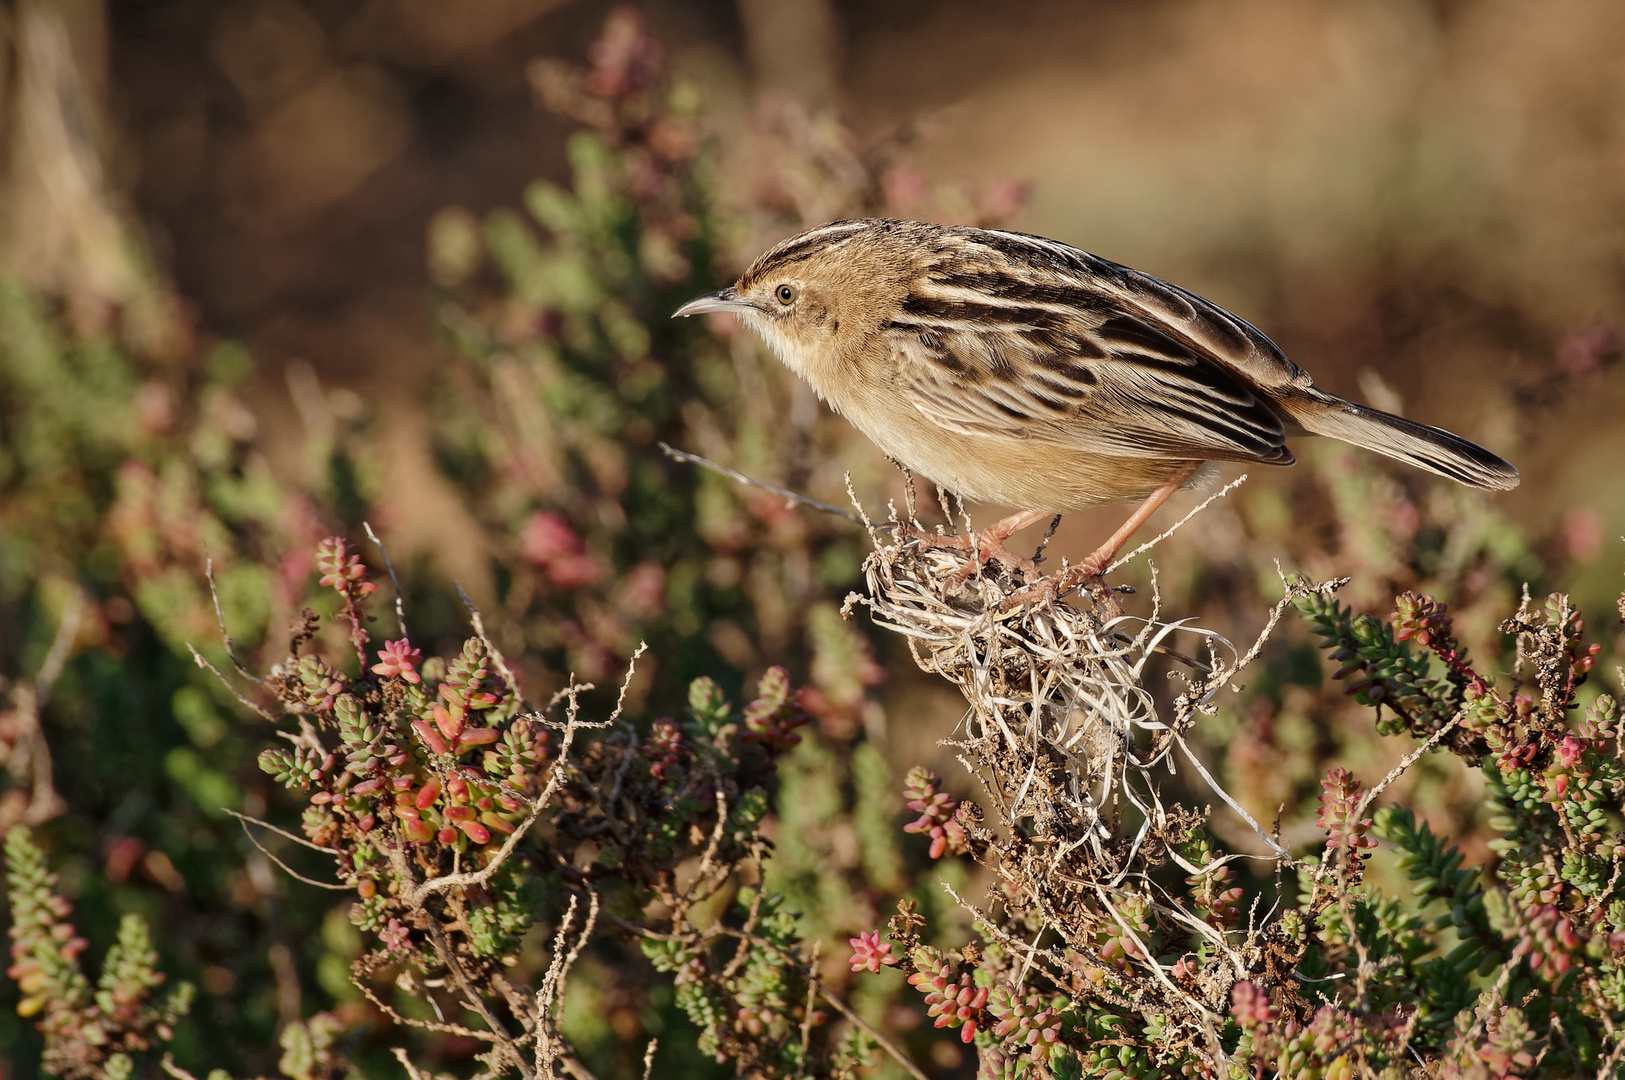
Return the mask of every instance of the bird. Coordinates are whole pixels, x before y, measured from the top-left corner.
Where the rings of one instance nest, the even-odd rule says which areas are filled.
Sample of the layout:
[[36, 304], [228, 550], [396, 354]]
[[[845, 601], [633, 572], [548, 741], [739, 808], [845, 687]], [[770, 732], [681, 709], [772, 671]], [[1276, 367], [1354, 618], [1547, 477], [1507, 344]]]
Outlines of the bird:
[[1331, 395], [1251, 323], [1183, 288], [1052, 239], [1012, 231], [863, 217], [824, 223], [780, 242], [758, 256], [733, 285], [682, 304], [673, 318], [729, 311], [760, 335], [781, 360], [894, 461], [964, 499], [999, 504], [1019, 511], [964, 542], [977, 556], [1027, 564], [1003, 545], [1017, 530], [1055, 515], [1109, 502], [1141, 500], [1123, 526], [1070, 572], [1073, 584], [1100, 577], [1125, 542], [1176, 489], [1199, 482], [1211, 461], [1293, 465], [1287, 437], [1325, 435], [1483, 490], [1509, 490], [1520, 482], [1516, 467], [1456, 434]]

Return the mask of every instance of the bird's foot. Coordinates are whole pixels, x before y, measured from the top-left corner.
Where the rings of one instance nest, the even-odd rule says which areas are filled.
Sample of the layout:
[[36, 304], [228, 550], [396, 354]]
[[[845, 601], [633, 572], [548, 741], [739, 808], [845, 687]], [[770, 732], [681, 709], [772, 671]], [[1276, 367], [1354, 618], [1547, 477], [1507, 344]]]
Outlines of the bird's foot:
[[1005, 612], [1021, 606], [1052, 604], [1076, 588], [1084, 586], [1109, 619], [1121, 617], [1125, 612], [1117, 598], [1118, 593], [1132, 593], [1133, 589], [1128, 587], [1114, 588], [1106, 582], [1103, 575], [1116, 552], [1102, 549], [1077, 564], [1068, 567], [1060, 574], [1041, 578], [1009, 596], [1000, 608]]
[[916, 526], [905, 526], [903, 531], [917, 539], [922, 548], [967, 551], [971, 556], [948, 582], [949, 587], [956, 589], [988, 562], [996, 561], [1010, 567], [1019, 573], [1025, 582], [1032, 582], [1040, 578], [1037, 561], [1012, 552], [1006, 545], [1006, 541], [1021, 525], [1007, 528], [1008, 522], [1002, 522], [988, 529], [966, 535], [953, 534], [943, 535], [928, 532]]

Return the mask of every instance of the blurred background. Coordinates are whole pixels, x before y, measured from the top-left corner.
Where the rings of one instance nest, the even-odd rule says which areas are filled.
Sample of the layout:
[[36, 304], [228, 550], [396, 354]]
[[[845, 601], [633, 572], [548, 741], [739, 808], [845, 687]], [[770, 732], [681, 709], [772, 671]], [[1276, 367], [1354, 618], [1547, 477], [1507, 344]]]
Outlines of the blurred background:
[[[1530, 481], [1502, 506], [1540, 522], [1583, 510], [1580, 532], [1620, 533], [1625, 509], [1583, 480], [1625, 454], [1616, 381], [1601, 378], [1617, 347], [1621, 142], [1617, 53], [1625, 17], [1608, 3], [1518, 4], [1014, 3], [992, 15], [975, 4], [746, 3], [656, 3], [640, 8], [674, 72], [698, 89], [720, 197], [737, 206], [757, 197], [752, 122], [777, 104], [841, 120], [856, 154], [885, 149], [894, 213], [920, 213], [922, 178], [981, 186], [1019, 182], [1028, 194], [1006, 223], [1066, 241], [1188, 286], [1258, 323], [1334, 391], [1392, 402], [1516, 457]], [[188, 304], [196, 329], [248, 342], [274, 448], [299, 437], [289, 365], [379, 405], [394, 466], [422, 476], [421, 377], [454, 363], [433, 329], [425, 224], [447, 206], [483, 213], [518, 203], [529, 180], [564, 177], [568, 120], [537, 108], [528, 65], [540, 55], [581, 56], [603, 22], [604, 5], [556, 2], [300, 4], [289, 2], [119, 4], [75, 41], [103, 85], [107, 186]], [[396, 505], [402, 544], [457, 558], [426, 536], [441, 533], [454, 498], [428, 484]], [[35, 263], [27, 224], [13, 224], [15, 265]], [[13, 223], [42, 220], [17, 191]]]
[[[781, 791], [780, 887], [809, 915], [809, 933], [844, 939], [938, 869], [877, 822], [900, 810], [895, 776], [929, 763], [966, 794], [971, 784], [943, 747], [963, 702], [913, 668], [905, 647], [837, 614], [868, 549], [858, 530], [663, 457], [661, 441], [842, 505], [846, 472], [872, 512], [904, 494], [903, 478], [730, 322], [673, 326], [670, 310], [731, 278], [771, 241], [830, 218], [872, 213], [1010, 227], [1060, 239], [1204, 294], [1262, 328], [1327, 389], [1454, 430], [1511, 459], [1524, 473], [1517, 492], [1487, 498], [1332, 445], [1300, 444], [1297, 469], [1262, 469], [1154, 553], [1164, 608], [1245, 642], [1281, 593], [1275, 567], [1353, 579], [1344, 597], [1385, 617], [1397, 589], [1434, 591], [1487, 667], [1512, 669], [1496, 624], [1530, 591], [1569, 590], [1618, 662], [1625, 461], [1625, 7], [1608, 1], [1224, 0], [942, 2], [443, 0], [7, 0], [0, 4], [0, 656], [9, 703], [0, 723], [9, 777], [0, 820], [45, 826], [98, 950], [123, 909], [154, 919], [169, 968], [205, 989], [193, 1038], [233, 1069], [265, 1069], [275, 1026], [321, 1007], [370, 1023], [345, 975], [359, 942], [341, 907], [299, 896], [227, 825], [220, 806], [292, 816], [251, 760], [269, 733], [191, 666], [187, 641], [226, 664], [202, 573], [212, 557], [226, 619], [250, 668], [282, 658], [287, 620], [309, 599], [315, 541], [372, 522], [402, 573], [418, 646], [453, 649], [467, 629], [451, 581], [474, 596], [536, 699], [576, 675], [612, 683], [640, 638], [654, 647], [633, 688], [640, 719], [677, 711], [687, 678], [709, 673], [734, 690], [786, 663], [820, 721]], [[1338, 696], [1302, 628], [1287, 627], [1207, 739], [1256, 816], [1311, 823], [1318, 776], [1333, 762], [1376, 778], [1409, 747], [1371, 733], [1369, 712]], [[575, 1034], [610, 1076], [634, 1067], [614, 1049], [671, 1008], [606, 957]], [[1393, 791], [1479, 857], [1489, 857], [1468, 771], [1432, 757]], [[1050, 554], [1086, 554], [1122, 515], [1115, 507], [1065, 520]], [[0, 1062], [26, 1067], [30, 1024], [11, 1020]], [[966, 1065], [919, 1030], [920, 1057], [945, 1074]], [[433, 1051], [453, 1065], [469, 1050], [442, 1039]], [[1159, 524], [1195, 505], [1184, 492]], [[1144, 561], [1124, 573], [1146, 592]]]

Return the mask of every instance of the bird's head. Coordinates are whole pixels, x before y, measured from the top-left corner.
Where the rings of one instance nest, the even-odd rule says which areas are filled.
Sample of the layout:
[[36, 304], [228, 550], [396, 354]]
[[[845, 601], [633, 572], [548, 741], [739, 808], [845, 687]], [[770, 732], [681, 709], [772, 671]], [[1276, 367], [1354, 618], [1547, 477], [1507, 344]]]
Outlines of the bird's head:
[[835, 221], [786, 240], [761, 255], [733, 286], [692, 300], [676, 311], [673, 317], [715, 312], [734, 312], [765, 339], [786, 364], [823, 393], [826, 379], [854, 349], [863, 348], [888, 321], [907, 292], [911, 273], [909, 223], [875, 219]]

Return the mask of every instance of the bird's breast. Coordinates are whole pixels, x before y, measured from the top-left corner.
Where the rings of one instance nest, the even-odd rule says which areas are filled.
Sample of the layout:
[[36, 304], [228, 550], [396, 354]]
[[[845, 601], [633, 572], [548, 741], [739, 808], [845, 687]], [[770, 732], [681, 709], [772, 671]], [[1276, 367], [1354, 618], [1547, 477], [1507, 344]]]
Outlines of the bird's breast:
[[918, 395], [907, 390], [900, 352], [888, 349], [884, 357], [845, 356], [825, 343], [802, 341], [758, 327], [783, 362], [890, 457], [917, 474], [970, 501], [992, 503], [1015, 509], [1060, 512], [1116, 501], [1143, 498], [1186, 463], [1169, 459], [1112, 457], [1080, 450], [1040, 438], [1026, 439], [995, 434], [981, 435], [935, 422]]
[[1086, 452], [1041, 440], [967, 434], [937, 424], [899, 394], [825, 394], [832, 406], [875, 443], [887, 455], [914, 472], [965, 499], [1022, 510], [1062, 512], [1110, 502], [1143, 498], [1186, 463], [1182, 461], [1115, 457]]

